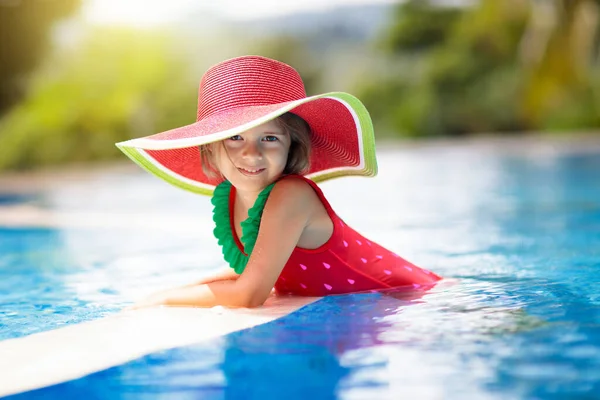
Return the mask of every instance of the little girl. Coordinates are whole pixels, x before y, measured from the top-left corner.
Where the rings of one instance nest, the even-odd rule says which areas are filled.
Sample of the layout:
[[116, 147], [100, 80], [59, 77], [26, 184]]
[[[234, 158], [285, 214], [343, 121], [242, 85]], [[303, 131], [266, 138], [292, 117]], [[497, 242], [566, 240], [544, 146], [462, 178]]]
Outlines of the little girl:
[[275, 288], [276, 293], [309, 296], [317, 296], [375, 290], [403, 286], [419, 288], [433, 285], [440, 277], [405, 260], [396, 254], [367, 239], [346, 224], [333, 210], [315, 182], [346, 175], [374, 176], [377, 172], [372, 124], [368, 113], [360, 101], [347, 93], [336, 92], [307, 97], [300, 76], [291, 66], [259, 56], [244, 56], [225, 61], [210, 68], [201, 80], [196, 123], [161, 133], [116, 144], [131, 159], [150, 172], [172, 184], [196, 193], [212, 195], [214, 232], [230, 270], [187, 286], [156, 294], [134, 307], [161, 305], [210, 307], [217, 305], [240, 307], [261, 306]]

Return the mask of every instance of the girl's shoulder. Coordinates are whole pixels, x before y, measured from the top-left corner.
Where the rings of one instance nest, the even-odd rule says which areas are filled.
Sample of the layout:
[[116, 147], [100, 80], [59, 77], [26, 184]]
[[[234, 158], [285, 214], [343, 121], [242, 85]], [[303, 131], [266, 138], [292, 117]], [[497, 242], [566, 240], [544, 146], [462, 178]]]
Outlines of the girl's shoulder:
[[309, 180], [301, 175], [286, 175], [275, 182], [270, 195], [274, 194], [287, 198], [291, 201], [306, 200], [311, 197], [315, 192]]
[[281, 208], [287, 211], [286, 213], [291, 213], [295, 214], [302, 213], [310, 213], [321, 202], [318, 194], [315, 190], [313, 184], [306, 178], [300, 175], [288, 175], [279, 179], [274, 185], [269, 196], [265, 210]]
[[274, 184], [276, 186], [293, 188], [297, 188], [297, 190], [302, 190], [303, 187], [305, 191], [311, 187], [310, 180], [302, 175], [294, 174], [286, 175], [279, 178]]

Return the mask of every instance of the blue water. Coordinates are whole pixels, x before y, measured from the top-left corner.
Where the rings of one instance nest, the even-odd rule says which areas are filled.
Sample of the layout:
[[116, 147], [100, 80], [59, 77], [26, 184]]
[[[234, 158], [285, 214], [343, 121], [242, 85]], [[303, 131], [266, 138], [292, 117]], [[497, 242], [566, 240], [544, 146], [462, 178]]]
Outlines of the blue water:
[[[187, 347], [155, 353], [131, 362], [76, 380], [9, 397], [13, 398], [182, 399], [312, 398], [527, 399], [600, 399], [600, 291], [597, 274], [600, 269], [600, 151], [587, 149], [535, 148], [530, 151], [496, 151], [453, 146], [382, 151], [380, 157], [380, 176], [372, 180], [344, 179], [322, 185], [336, 210], [356, 228], [411, 260], [451, 279], [429, 293], [384, 293], [328, 297], [276, 321]], [[77, 227], [0, 229], [1, 339], [16, 337], [109, 315], [131, 301], [133, 286], [140, 294], [168, 278], [176, 284], [219, 265], [218, 249], [204, 235], [200, 241], [193, 229], [164, 232], [159, 222], [156, 229]], [[105, 191], [118, 190], [128, 202], [102, 199], [79, 207], [86, 213], [100, 208], [114, 213], [131, 212], [130, 203], [138, 198], [143, 212], [163, 213], [175, 221], [186, 210], [199, 210], [198, 215], [210, 212], [210, 207], [191, 195], [177, 193], [141, 174], [125, 182], [107, 175], [102, 182]], [[88, 184], [68, 188], [69, 196], [61, 197], [60, 192], [42, 193], [38, 203], [51, 210], [71, 209]], [[148, 190], [157, 190], [151, 200], [146, 197]], [[166, 204], [178, 203], [176, 210]]]

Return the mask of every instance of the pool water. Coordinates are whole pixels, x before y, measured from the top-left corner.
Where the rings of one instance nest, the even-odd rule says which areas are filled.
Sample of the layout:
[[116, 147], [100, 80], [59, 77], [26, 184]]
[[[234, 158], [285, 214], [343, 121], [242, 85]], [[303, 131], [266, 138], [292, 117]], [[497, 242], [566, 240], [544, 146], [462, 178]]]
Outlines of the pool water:
[[[556, 141], [515, 145], [498, 142], [436, 145], [382, 149], [379, 153], [380, 175], [374, 179], [344, 178], [321, 185], [337, 213], [360, 232], [410, 260], [448, 278], [430, 292], [389, 292], [326, 297], [278, 320], [194, 345], [160, 352], [72, 381], [16, 395], [8, 398], [187, 399], [309, 398], [380, 399], [600, 399], [600, 291], [597, 274], [600, 269], [600, 142], [577, 146]], [[211, 235], [210, 205], [208, 199], [176, 190], [140, 171], [98, 174], [92, 179], [64, 183], [28, 196], [1, 195], [0, 207], [26, 207], [58, 217], [42, 226], [0, 226], [0, 339], [13, 338], [113, 314], [137, 297], [167, 286], [188, 282], [222, 265], [220, 251]]]

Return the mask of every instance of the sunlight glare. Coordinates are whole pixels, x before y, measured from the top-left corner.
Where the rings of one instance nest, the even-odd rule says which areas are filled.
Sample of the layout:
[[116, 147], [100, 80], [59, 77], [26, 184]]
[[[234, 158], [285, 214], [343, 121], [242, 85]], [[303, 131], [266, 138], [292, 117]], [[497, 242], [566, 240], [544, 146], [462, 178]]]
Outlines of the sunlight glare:
[[208, 22], [215, 16], [236, 20], [248, 20], [266, 17], [273, 17], [298, 12], [323, 11], [340, 6], [385, 3], [392, 3], [398, 0], [331, 0], [324, 2], [320, 0], [292, 0], [283, 2], [279, 0], [257, 0], [253, 1], [241, 0], [222, 0], [218, 1], [200, 0], [171, 0], [167, 1], [147, 0], [87, 0], [84, 6], [84, 15], [87, 21], [96, 24], [119, 24], [143, 27], [171, 24], [190, 14], [199, 16], [198, 24], [202, 24], [202, 19]]
[[141, 27], [153, 26], [174, 23], [189, 11], [195, 9], [210, 8], [212, 2], [187, 0], [152, 1], [144, 0], [89, 0], [84, 4], [83, 13], [87, 21], [97, 24], [107, 24], [130, 25]]

